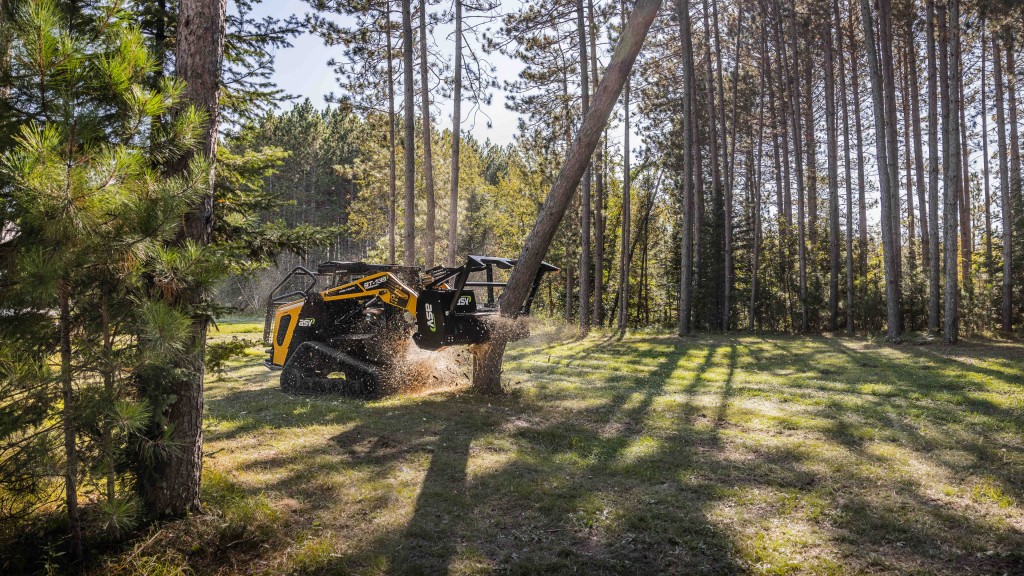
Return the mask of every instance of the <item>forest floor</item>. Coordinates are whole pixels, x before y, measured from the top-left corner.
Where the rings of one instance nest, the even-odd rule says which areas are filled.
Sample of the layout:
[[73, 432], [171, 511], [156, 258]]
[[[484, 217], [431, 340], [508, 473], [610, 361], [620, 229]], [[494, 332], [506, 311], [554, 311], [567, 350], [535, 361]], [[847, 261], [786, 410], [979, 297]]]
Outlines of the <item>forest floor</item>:
[[[508, 349], [504, 377], [511, 393], [499, 398], [476, 396], [460, 388], [423, 391], [371, 401], [283, 394], [277, 376], [260, 365], [265, 354], [255, 348], [207, 383], [203, 495], [210, 513], [151, 529], [133, 548], [108, 558], [102, 571], [249, 574], [515, 573], [644, 574], [1024, 574], [1024, 345], [987, 342], [889, 346], [863, 338], [705, 335], [683, 339], [663, 333], [597, 334], [581, 341], [558, 329], [541, 327], [533, 337]], [[224, 321], [213, 338], [259, 338], [260, 324]]]

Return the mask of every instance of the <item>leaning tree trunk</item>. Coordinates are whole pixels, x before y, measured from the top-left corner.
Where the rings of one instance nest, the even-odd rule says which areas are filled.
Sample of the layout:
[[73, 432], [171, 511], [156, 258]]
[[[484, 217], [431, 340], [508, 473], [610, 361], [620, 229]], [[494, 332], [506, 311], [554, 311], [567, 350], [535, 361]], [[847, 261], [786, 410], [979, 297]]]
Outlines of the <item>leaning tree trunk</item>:
[[[661, 5], [661, 0], [638, 0], [624, 29], [596, 92], [590, 113], [585, 116], [564, 164], [538, 215], [537, 221], [526, 239], [516, 267], [512, 271], [505, 289], [499, 299], [499, 306], [503, 319], [516, 318], [527, 297], [550, 243], [598, 144], [611, 112], [627, 80], [650, 27]], [[475, 349], [473, 389], [487, 393], [501, 393], [501, 364], [507, 339], [500, 331], [495, 339]]]
[[[176, 296], [178, 304], [194, 313], [185, 353], [178, 359], [176, 368], [185, 376], [172, 380], [170, 392], [175, 399], [165, 415], [166, 425], [172, 432], [171, 438], [178, 448], [169, 452], [148, 471], [142, 486], [143, 497], [150, 511], [158, 516], [177, 516], [200, 508], [200, 482], [202, 466], [202, 442], [204, 357], [207, 328], [207, 316], [198, 310], [207, 296], [201, 289], [187, 288]], [[219, 99], [225, 35], [226, 1], [181, 0], [179, 6], [175, 75], [185, 83], [184, 98], [208, 116], [199, 147], [178, 159], [172, 170], [185, 171], [196, 154], [209, 162], [207, 190], [197, 205], [185, 216], [179, 240], [205, 245], [211, 241], [213, 218], [213, 187], [220, 105]]]
[[402, 17], [404, 104], [404, 134], [403, 138], [404, 156], [404, 173], [403, 177], [404, 197], [403, 260], [405, 266], [410, 267], [415, 266], [416, 261], [415, 242], [415, 119], [413, 73], [413, 40], [411, 6], [411, 0], [402, 0]]
[[457, 244], [458, 200], [460, 160], [461, 124], [462, 72], [462, 50], [463, 37], [462, 0], [455, 0], [455, 55], [452, 146], [451, 175], [449, 206], [449, 221], [447, 255], [447, 264], [452, 267], [456, 266]]
[[426, 208], [424, 250], [424, 260], [426, 268], [434, 267], [435, 258], [436, 238], [435, 232], [436, 206], [431, 143], [432, 136], [431, 123], [427, 33], [426, 20], [426, 0], [420, 0], [419, 4], [420, 16], [419, 20], [421, 101], [423, 153], [424, 186], [426, 198]]

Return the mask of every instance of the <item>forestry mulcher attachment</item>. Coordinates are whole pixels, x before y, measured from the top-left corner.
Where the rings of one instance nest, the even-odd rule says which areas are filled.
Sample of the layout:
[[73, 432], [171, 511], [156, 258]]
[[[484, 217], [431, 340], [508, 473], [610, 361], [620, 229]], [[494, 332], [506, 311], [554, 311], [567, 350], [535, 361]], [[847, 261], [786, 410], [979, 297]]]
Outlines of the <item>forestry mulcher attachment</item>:
[[[294, 268], [269, 294], [263, 339], [269, 356], [264, 365], [281, 371], [281, 386], [286, 392], [335, 393], [364, 396], [381, 392], [384, 377], [396, 368], [404, 353], [410, 331], [415, 345], [426, 350], [438, 350], [444, 347], [482, 343], [491, 340], [492, 327], [487, 317], [498, 314], [494, 289], [505, 287], [505, 281], [496, 280], [496, 271], [508, 271], [515, 267], [516, 260], [483, 256], [470, 256], [464, 265], [453, 268], [438, 266], [422, 273], [419, 267], [331, 261], [319, 265], [315, 272], [301, 266]], [[519, 314], [527, 315], [544, 275], [559, 269], [544, 262], [534, 279], [530, 294]], [[480, 303], [473, 288], [485, 288], [486, 302]], [[299, 282], [304, 284], [303, 288], [290, 291]]]

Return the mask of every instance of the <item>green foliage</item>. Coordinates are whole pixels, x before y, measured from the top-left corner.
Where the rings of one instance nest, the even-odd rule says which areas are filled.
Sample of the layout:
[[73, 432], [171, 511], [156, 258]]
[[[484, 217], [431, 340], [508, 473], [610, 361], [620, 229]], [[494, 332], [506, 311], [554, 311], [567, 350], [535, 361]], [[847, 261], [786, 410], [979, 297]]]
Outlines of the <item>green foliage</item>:
[[217, 342], [211, 342], [207, 344], [205, 361], [207, 370], [212, 373], [218, 375], [222, 375], [227, 368], [228, 362], [235, 358], [240, 357], [245, 355], [247, 349], [257, 346], [261, 343], [257, 340], [249, 339], [240, 339], [234, 335], [230, 340]]

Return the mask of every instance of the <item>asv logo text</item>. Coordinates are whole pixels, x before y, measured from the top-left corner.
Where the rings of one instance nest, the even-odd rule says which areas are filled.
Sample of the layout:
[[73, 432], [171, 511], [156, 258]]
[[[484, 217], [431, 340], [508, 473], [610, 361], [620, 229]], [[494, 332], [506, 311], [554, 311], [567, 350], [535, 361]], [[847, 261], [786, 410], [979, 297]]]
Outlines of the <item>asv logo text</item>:
[[426, 315], [426, 321], [427, 325], [431, 332], [436, 332], [436, 325], [435, 318], [431, 304], [426, 304], [424, 308]]

